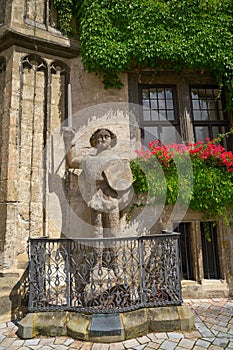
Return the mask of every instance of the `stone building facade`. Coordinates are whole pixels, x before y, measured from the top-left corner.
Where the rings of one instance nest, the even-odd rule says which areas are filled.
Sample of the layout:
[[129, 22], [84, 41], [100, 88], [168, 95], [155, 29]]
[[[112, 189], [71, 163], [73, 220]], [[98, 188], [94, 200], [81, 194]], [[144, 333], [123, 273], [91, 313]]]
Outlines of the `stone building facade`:
[[[72, 216], [82, 217], [84, 222], [88, 221], [88, 211], [81, 199], [77, 184], [78, 172], [67, 170], [65, 158], [66, 152], [63, 136], [64, 127], [71, 126], [77, 130], [78, 146], [81, 154], [85, 154], [89, 148], [88, 142], [91, 132], [100, 126], [107, 126], [120, 135], [119, 152], [128, 158], [133, 155], [129, 152], [140, 143], [141, 137], [146, 143], [150, 138], [151, 133], [162, 136], [164, 131], [168, 138], [173, 138], [172, 130], [177, 129], [182, 141], [188, 141], [226, 131], [230, 126], [220, 101], [215, 112], [222, 116], [207, 123], [193, 117], [194, 112], [198, 114], [200, 108], [193, 109], [192, 98], [197, 102], [202, 100], [201, 92], [215, 99], [216, 83], [212, 77], [194, 72], [184, 72], [180, 74], [172, 72], [161, 72], [155, 76], [152, 71], [138, 72], [132, 74], [122, 73], [121, 78], [124, 85], [121, 90], [105, 90], [98, 77], [85, 71], [80, 57], [78, 40], [65, 38], [57, 27], [56, 14], [51, 0], [0, 0], [0, 135], [0, 274], [0, 320], [18, 317], [17, 305], [24, 281], [23, 277], [27, 266], [27, 246], [28, 238], [45, 236], [58, 237], [62, 234], [69, 236], [77, 226]], [[215, 226], [209, 223], [213, 235], [212, 246], [205, 247], [203, 219], [201, 215], [188, 211], [178, 227], [183, 233], [184, 267], [183, 296], [197, 297], [228, 296], [233, 294], [233, 249], [232, 228], [225, 227], [221, 221]], [[157, 102], [163, 103], [172, 129], [154, 120], [140, 117], [140, 109], [136, 106], [154, 102], [148, 96], [157, 90]], [[178, 217], [170, 215], [167, 207], [161, 221], [164, 228], [173, 229], [175, 223], [180, 221]], [[205, 256], [218, 255], [212, 262], [216, 267], [215, 271], [209, 271], [210, 265]], [[133, 119], [130, 114], [129, 102], [132, 107]], [[164, 98], [158, 98], [162, 90]], [[82, 227], [79, 221], [78, 226], [81, 231]], [[172, 98], [166, 98], [172, 92]], [[168, 102], [173, 103], [169, 109]]]

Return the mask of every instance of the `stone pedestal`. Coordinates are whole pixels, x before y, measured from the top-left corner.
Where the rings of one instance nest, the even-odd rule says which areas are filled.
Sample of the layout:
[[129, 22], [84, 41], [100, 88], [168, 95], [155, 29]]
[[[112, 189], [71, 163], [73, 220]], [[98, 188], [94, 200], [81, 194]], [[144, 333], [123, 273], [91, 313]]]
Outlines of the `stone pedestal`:
[[51, 336], [69, 336], [75, 339], [97, 342], [106, 343], [122, 341], [144, 335], [153, 332], [190, 331], [194, 326], [194, 316], [186, 304], [178, 306], [172, 306], [149, 308], [145, 308], [133, 311], [115, 314], [96, 314], [90, 315], [78, 313], [73, 313], [65, 311], [34, 313], [27, 314], [19, 323], [18, 336], [23, 339], [29, 339], [40, 335]]

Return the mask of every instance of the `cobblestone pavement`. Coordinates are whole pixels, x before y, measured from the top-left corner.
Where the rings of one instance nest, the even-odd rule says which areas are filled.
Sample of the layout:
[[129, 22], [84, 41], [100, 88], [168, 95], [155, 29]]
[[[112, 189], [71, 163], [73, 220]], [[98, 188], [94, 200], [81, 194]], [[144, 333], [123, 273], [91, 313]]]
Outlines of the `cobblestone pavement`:
[[224, 349], [233, 350], [233, 300], [227, 299], [197, 299], [187, 300], [184, 301], [189, 305], [195, 316], [195, 330], [187, 332], [151, 333], [136, 339], [133, 339], [117, 343], [104, 344], [78, 341], [67, 337], [63, 337], [47, 338], [43, 337], [26, 340], [19, 339], [16, 334], [18, 328], [14, 323], [10, 322], [0, 325], [0, 350], [38, 350], [50, 350], [54, 349], [61, 350], [115, 350], [150, 350], [154, 349], [173, 350], [182, 350], [186, 349], [201, 350], [205, 349], [216, 350]]

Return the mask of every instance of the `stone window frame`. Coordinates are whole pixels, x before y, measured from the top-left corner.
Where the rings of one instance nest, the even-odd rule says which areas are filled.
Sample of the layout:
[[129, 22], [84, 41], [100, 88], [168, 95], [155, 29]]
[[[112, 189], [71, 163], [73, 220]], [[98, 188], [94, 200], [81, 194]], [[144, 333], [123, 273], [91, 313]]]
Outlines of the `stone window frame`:
[[57, 29], [57, 31], [59, 26], [58, 23], [58, 18], [57, 11], [54, 5], [54, 0], [48, 0], [46, 1], [47, 9], [47, 14], [46, 19], [47, 23], [47, 27], [51, 27]]
[[[25, 24], [29, 25], [34, 27], [34, 32], [38, 28], [45, 30], [57, 36], [63, 36], [60, 25], [57, 10], [54, 5], [54, 0], [26, 0], [24, 7], [24, 20]], [[72, 18], [71, 24], [73, 31], [73, 36], [77, 36], [78, 22], [74, 15]], [[0, 24], [1, 26], [1, 21]]]
[[[33, 0], [26, 0], [25, 3], [24, 15], [24, 19], [25, 23], [32, 26], [36, 28], [40, 28], [56, 34], [61, 35], [61, 30], [60, 32], [57, 16], [57, 12], [53, 4], [54, 0], [34, 0], [34, 13], [35, 14], [31, 15], [30, 16], [29, 9], [31, 6], [30, 1], [33, 1]], [[38, 19], [38, 14], [37, 16], [38, 8], [42, 6], [41, 11], [43, 13], [42, 18]]]

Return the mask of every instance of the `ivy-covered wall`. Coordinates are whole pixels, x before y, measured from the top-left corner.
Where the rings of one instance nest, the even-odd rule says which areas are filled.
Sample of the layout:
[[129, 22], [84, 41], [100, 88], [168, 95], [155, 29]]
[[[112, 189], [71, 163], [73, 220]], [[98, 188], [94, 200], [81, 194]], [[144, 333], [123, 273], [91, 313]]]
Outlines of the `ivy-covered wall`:
[[121, 82], [118, 78], [118, 72], [139, 70], [145, 68], [152, 68], [156, 71], [163, 68], [178, 70], [185, 68], [195, 69], [199, 71], [207, 71], [215, 76], [220, 86], [225, 85], [228, 91], [228, 108], [232, 108], [233, 102], [233, 84], [232, 80], [233, 70], [233, 0], [110, 0], [54, 0], [58, 11], [61, 29], [68, 35], [72, 35], [71, 21], [73, 16], [78, 18], [82, 60], [87, 71], [98, 73], [103, 79], [105, 87], [121, 87]]

